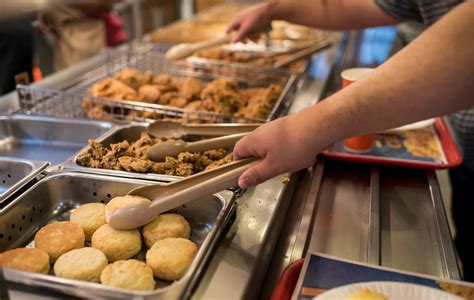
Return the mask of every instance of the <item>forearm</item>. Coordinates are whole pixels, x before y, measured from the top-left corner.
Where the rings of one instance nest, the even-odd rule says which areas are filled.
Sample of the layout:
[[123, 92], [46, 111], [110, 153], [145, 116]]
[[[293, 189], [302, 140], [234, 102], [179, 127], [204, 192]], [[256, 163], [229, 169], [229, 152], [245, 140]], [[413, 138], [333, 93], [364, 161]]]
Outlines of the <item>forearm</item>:
[[295, 116], [296, 123], [304, 124], [303, 131], [319, 134], [314, 146], [317, 149], [338, 140], [351, 136], [380, 131], [415, 121], [473, 107], [474, 101], [474, 40], [471, 35], [474, 27], [474, 3], [470, 1], [460, 5], [396, 55], [364, 78], [330, 97], [319, 104]]
[[372, 0], [314, 0], [310, 1], [292, 1], [288, 2], [282, 1], [269, 2], [269, 17], [273, 20], [283, 20], [303, 25], [324, 29], [336, 29], [338, 30], [364, 28], [369, 27], [386, 25], [398, 23], [398, 21], [384, 13]]

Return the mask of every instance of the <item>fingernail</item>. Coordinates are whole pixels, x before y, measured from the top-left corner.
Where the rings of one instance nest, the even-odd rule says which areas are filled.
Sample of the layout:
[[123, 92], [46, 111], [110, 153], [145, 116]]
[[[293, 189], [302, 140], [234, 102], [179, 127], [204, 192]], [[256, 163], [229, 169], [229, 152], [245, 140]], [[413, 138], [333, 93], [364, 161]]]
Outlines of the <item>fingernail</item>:
[[240, 188], [245, 189], [249, 187], [251, 183], [250, 178], [246, 177], [248, 176], [244, 176], [239, 179], [239, 184]]

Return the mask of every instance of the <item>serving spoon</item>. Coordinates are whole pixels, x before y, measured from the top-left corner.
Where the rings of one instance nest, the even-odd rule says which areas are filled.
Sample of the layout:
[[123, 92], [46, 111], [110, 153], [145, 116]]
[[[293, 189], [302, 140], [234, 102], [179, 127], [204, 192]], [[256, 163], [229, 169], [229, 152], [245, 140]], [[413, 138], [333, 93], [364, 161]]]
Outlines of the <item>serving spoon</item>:
[[248, 134], [248, 132], [218, 137], [217, 138], [207, 139], [195, 142], [187, 142], [180, 140], [169, 140], [158, 143], [152, 146], [148, 149], [146, 154], [148, 159], [150, 160], [159, 162], [164, 160], [168, 156], [174, 157], [183, 152], [200, 152], [213, 149], [224, 148], [233, 148], [236, 142]]
[[110, 226], [118, 230], [131, 230], [147, 224], [154, 220], [158, 215], [162, 213], [183, 205], [187, 203], [218, 192], [237, 185], [239, 176], [246, 170], [259, 162], [257, 158], [249, 158], [232, 162], [212, 170], [202, 172], [165, 185], [158, 185], [158, 184], [140, 187], [131, 190], [127, 195], [135, 195], [144, 197], [153, 201], [149, 204], [145, 203], [119, 209], [113, 213], [109, 221]]
[[186, 135], [213, 136], [221, 136], [253, 131], [253, 130], [257, 128], [262, 124], [206, 124], [184, 125], [178, 122], [164, 121], [158, 121], [151, 124], [147, 127], [147, 131], [151, 136], [176, 139]]

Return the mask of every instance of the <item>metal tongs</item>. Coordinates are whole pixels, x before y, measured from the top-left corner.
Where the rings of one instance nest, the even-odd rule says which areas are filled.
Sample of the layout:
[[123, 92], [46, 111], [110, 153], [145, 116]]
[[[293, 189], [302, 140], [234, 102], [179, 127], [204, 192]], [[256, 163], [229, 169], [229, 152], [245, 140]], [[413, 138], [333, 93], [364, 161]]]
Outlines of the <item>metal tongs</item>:
[[169, 140], [158, 143], [154, 145], [147, 150], [147, 158], [153, 161], [163, 161], [168, 156], [172, 157], [176, 156], [180, 153], [185, 152], [200, 152], [213, 149], [224, 148], [233, 148], [236, 142], [248, 134], [248, 132], [225, 136], [209, 139], [207, 139], [195, 142], [187, 142], [180, 140]]
[[138, 195], [153, 200], [151, 204], [144, 203], [129, 207], [119, 209], [112, 215], [109, 221], [110, 226], [118, 230], [131, 230], [147, 224], [155, 219], [159, 214], [175, 208], [187, 203], [218, 192], [237, 185], [238, 179], [242, 173], [259, 162], [257, 158], [250, 158], [230, 163], [215, 169], [199, 173], [165, 185], [153, 185], [136, 188], [130, 191], [128, 195]]
[[289, 65], [294, 62], [299, 60], [310, 56], [316, 53], [324, 50], [328, 48], [332, 45], [331, 41], [327, 39], [317, 42], [312, 45], [302, 49], [300, 49], [295, 53], [285, 58], [278, 61], [273, 64], [273, 68], [280, 68]]
[[184, 125], [178, 122], [164, 121], [157, 121], [147, 126], [147, 131], [151, 136], [175, 139], [188, 135], [209, 136], [219, 136], [230, 135], [245, 132], [249, 132], [259, 127], [262, 124], [200, 124]]
[[221, 37], [220, 37], [201, 42], [193, 43], [182, 43], [174, 46], [169, 49], [166, 53], [166, 58], [170, 60], [177, 60], [185, 58], [193, 54], [194, 53], [204, 49], [215, 47], [228, 43], [232, 40], [232, 35], [226, 35]]

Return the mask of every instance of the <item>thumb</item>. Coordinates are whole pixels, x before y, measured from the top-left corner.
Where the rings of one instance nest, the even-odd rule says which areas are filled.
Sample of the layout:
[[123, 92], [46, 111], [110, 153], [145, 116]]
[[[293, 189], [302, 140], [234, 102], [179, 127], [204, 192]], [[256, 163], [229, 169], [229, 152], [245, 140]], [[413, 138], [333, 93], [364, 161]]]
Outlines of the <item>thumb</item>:
[[238, 183], [240, 187], [244, 189], [254, 186], [278, 175], [278, 171], [274, 168], [267, 157], [259, 163], [245, 171], [240, 177]]

